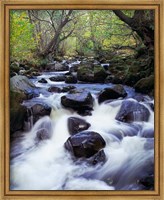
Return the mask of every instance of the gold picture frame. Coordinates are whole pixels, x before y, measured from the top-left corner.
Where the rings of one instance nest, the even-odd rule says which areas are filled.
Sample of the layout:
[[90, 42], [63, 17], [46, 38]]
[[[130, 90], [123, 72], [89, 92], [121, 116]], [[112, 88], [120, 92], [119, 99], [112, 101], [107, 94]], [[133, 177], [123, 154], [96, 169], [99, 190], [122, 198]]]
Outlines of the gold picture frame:
[[[1, 93], [0, 98], [0, 114], [1, 118], [0, 123], [1, 130], [0, 137], [0, 152], [1, 156], [0, 169], [0, 199], [5, 200], [11, 200], [22, 199], [26, 200], [33, 199], [57, 199], [83, 199], [87, 200], [91, 199], [98, 200], [108, 200], [106, 199], [115, 200], [125, 200], [123, 199], [136, 200], [140, 199], [147, 200], [164, 200], [164, 126], [162, 122], [164, 114], [164, 64], [163, 60], [164, 54], [164, 41], [163, 36], [164, 32], [163, 27], [163, 17], [164, 7], [163, 5], [164, 1], [160, 0], [144, 0], [140, 1], [134, 0], [96, 0], [92, 1], [88, 0], [81, 1], [77, 0], [46, 0], [48, 1], [40, 0], [1, 0], [0, 3], [0, 26], [1, 24], [0, 33], [1, 34], [0, 41], [0, 89]], [[10, 150], [9, 125], [10, 124], [9, 119], [9, 9], [101, 9], [155, 9], [155, 190], [153, 191], [9, 191], [9, 154]]]

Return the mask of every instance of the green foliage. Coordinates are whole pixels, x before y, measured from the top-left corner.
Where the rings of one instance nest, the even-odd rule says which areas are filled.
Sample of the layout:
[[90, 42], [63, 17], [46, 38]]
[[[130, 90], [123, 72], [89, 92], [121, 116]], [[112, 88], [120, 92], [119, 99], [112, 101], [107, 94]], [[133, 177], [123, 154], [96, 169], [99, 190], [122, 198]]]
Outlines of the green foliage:
[[[34, 62], [34, 64], [44, 66], [49, 60], [38, 60], [37, 54], [43, 55], [42, 52], [47, 49], [47, 47], [58, 32], [59, 36], [56, 42], [56, 46], [50, 48], [50, 59], [57, 53], [62, 56], [67, 55], [82, 54], [80, 55], [103, 56], [106, 54], [114, 53], [127, 54], [131, 54], [132, 50], [129, 50], [128, 47], [135, 47], [135, 50], [142, 45], [142, 41], [132, 29], [125, 23], [116, 16], [112, 10], [74, 10], [69, 17], [67, 22], [64, 27], [60, 30], [60, 26], [70, 10], [29, 10], [31, 11], [12, 10], [10, 14], [10, 51], [11, 59], [22, 60], [30, 60]], [[136, 10], [122, 10], [123, 13], [132, 18]], [[153, 14], [146, 10], [145, 20], [152, 19]], [[154, 23], [153, 22], [148, 26], [154, 31]], [[123, 49], [122, 47], [126, 47], [128, 49]]]
[[33, 26], [29, 21], [26, 11], [15, 10], [11, 10], [13, 11], [10, 11], [10, 53], [11, 59], [22, 60], [27, 59], [32, 59], [33, 55], [34, 50], [35, 52], [36, 43], [33, 37]]
[[[82, 51], [86, 54], [90, 52], [94, 54], [100, 54], [100, 52], [107, 51], [111, 51], [115, 50], [116, 47], [127, 46], [132, 46], [136, 44], [136, 42], [133, 35], [132, 30], [114, 14], [112, 10], [91, 10], [89, 11], [83, 11], [83, 15], [78, 19], [78, 21], [75, 32], [74, 33], [77, 38], [77, 47], [78, 51], [82, 52]], [[124, 11], [128, 16], [132, 16], [133, 12], [134, 13], [134, 9], [133, 11]]]

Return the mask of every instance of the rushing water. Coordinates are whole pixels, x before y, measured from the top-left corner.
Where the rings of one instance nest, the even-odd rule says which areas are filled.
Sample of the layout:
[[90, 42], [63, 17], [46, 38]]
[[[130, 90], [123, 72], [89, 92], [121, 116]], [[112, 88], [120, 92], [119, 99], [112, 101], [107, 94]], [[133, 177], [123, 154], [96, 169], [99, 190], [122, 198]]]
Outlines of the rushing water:
[[[142, 132], [147, 129], [154, 130], [154, 114], [148, 103], [154, 103], [148, 96], [144, 96], [144, 102], [141, 103], [148, 108], [150, 112], [150, 116], [148, 122], [140, 121], [137, 116], [135, 121], [131, 124], [127, 123], [118, 122], [115, 118], [119, 110], [123, 100], [120, 99], [107, 103], [98, 104], [96, 96], [97, 93], [104, 88], [111, 84], [74, 84], [78, 88], [83, 88], [91, 92], [94, 99], [94, 108], [91, 116], [81, 116], [74, 112], [63, 107], [60, 102], [60, 98], [66, 93], [50, 93], [45, 90], [41, 90], [40, 96], [24, 102], [27, 107], [29, 107], [37, 102], [44, 102], [52, 107], [51, 115], [42, 118], [36, 122], [29, 132], [24, 133], [23, 137], [15, 143], [13, 150], [15, 154], [14, 158], [11, 161], [11, 169], [10, 173], [11, 179], [11, 189], [14, 190], [141, 190], [143, 189], [141, 185], [137, 184], [139, 180], [149, 174], [152, 169], [153, 172], [154, 160], [154, 138], [143, 137]], [[74, 116], [84, 119], [91, 124], [88, 130], [94, 131], [100, 134], [104, 139], [106, 143], [104, 150], [107, 160], [103, 165], [99, 164], [94, 166], [89, 165], [85, 162], [75, 162], [71, 157], [70, 153], [64, 148], [64, 144], [70, 135], [69, 134], [67, 124], [67, 119]], [[50, 82], [49, 77], [56, 75], [56, 73], [46, 73], [32, 80], [37, 87], [46, 88], [53, 85], [61, 86], [70, 85], [63, 82]], [[45, 128], [51, 136], [51, 139], [46, 140], [39, 142], [36, 139], [36, 133], [40, 128]], [[133, 97], [137, 95], [131, 87], [124, 86], [129, 96], [125, 97], [134, 101]], [[41, 78], [45, 78], [49, 82], [45, 84], [37, 82]], [[32, 124], [33, 119], [31, 116], [30, 123]]]

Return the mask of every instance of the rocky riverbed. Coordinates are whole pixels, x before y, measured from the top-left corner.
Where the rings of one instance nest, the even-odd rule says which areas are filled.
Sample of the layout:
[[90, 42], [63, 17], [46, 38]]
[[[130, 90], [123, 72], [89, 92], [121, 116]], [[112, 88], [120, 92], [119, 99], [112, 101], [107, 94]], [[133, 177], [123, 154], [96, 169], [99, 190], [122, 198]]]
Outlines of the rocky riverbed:
[[11, 143], [11, 166], [10, 170], [11, 176], [11, 189], [15, 190], [154, 190], [154, 100], [152, 95], [154, 82], [153, 75], [135, 80], [132, 87], [125, 85], [126, 80], [125, 75], [117, 75], [123, 71], [118, 68], [114, 69], [110, 62], [105, 63], [101, 63], [92, 58], [88, 59], [84, 58], [82, 59], [62, 60], [59, 62], [55, 61], [50, 63], [40, 70], [32, 70], [27, 67], [22, 66], [22, 70], [12, 71], [10, 82], [10, 121]]

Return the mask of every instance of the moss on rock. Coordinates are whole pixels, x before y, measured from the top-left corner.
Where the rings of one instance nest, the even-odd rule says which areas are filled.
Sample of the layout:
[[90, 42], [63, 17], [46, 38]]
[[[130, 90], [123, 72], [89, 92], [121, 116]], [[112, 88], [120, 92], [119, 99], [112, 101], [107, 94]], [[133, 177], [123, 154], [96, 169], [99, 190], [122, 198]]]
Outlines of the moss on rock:
[[151, 93], [154, 89], [154, 75], [150, 75], [149, 77], [143, 78], [138, 81], [135, 85], [134, 87], [136, 91], [136, 92], [140, 92], [146, 94], [147, 94]]

